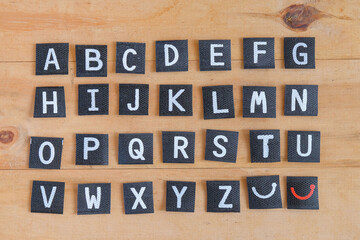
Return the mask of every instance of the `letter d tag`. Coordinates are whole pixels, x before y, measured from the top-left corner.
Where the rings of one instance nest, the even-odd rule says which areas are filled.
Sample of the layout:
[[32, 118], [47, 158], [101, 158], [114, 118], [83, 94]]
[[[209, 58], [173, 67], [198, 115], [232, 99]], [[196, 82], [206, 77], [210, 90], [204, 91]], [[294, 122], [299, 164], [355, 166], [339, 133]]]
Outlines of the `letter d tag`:
[[32, 193], [31, 202], [31, 212], [44, 213], [64, 214], [63, 213], [64, 200], [64, 196], [65, 182], [59, 182], [37, 181], [33, 181]]
[[50, 43], [46, 44], [36, 44], [36, 75], [49, 75], [68, 74], [68, 65], [69, 47], [69, 43]]
[[169, 72], [188, 71], [188, 40], [175, 40], [173, 41], [156, 41], [156, 72]]
[[107, 45], [76, 45], [76, 77], [107, 77]]
[[306, 37], [304, 38], [284, 38], [284, 54], [285, 68], [290, 69], [296, 69], [300, 68], [309, 69], [315, 69], [315, 38], [311, 37]]
[[240, 181], [207, 181], [207, 212], [240, 212]]
[[60, 169], [62, 152], [63, 146], [63, 138], [58, 138], [36, 137], [30, 137], [30, 142], [29, 167], [30, 168], [53, 169]]
[[136, 134], [119, 134], [119, 138], [118, 159], [119, 164], [153, 164], [153, 133], [138, 133]]

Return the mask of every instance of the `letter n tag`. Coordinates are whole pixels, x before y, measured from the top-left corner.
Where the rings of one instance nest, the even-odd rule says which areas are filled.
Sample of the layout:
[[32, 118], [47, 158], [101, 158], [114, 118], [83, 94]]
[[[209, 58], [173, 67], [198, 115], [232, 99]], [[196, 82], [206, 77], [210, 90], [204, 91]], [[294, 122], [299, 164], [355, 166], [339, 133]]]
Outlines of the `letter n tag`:
[[196, 183], [194, 182], [169, 181], [167, 181], [167, 182], [166, 205], [166, 211], [183, 212], [194, 212], [195, 200], [195, 191]]
[[37, 181], [33, 181], [32, 191], [31, 204], [31, 212], [44, 213], [63, 214], [64, 198], [64, 194], [65, 182], [59, 182]]
[[318, 177], [293, 177], [287, 176], [287, 209], [312, 209], [316, 210], [319, 209], [318, 184]]
[[243, 117], [254, 118], [276, 118], [276, 87], [250, 86], [243, 86]]
[[117, 42], [116, 47], [116, 73], [123, 73], [144, 74], [145, 72], [145, 43], [123, 42]]
[[156, 72], [171, 72], [188, 71], [188, 40], [176, 40], [172, 41], [156, 41]]
[[34, 118], [43, 118], [62, 117], [66, 117], [65, 102], [65, 98], [64, 87], [36, 87], [35, 101], [34, 108]]
[[236, 163], [238, 144], [238, 132], [229, 131], [211, 130], [206, 130], [206, 137], [205, 156], [205, 160], [218, 161], [225, 162], [229, 162]]
[[192, 99], [192, 85], [160, 85], [159, 110], [159, 116], [193, 116]]
[[124, 183], [123, 186], [124, 200], [125, 214], [137, 214], [150, 213], [154, 213], [153, 194], [153, 187], [152, 182], [140, 182], [138, 183]]
[[280, 130], [250, 130], [250, 146], [251, 158], [251, 162], [280, 162]]
[[59, 138], [37, 137], [31, 137], [30, 140], [29, 168], [53, 169], [60, 169], [61, 164], [61, 160], [63, 145], [63, 138]]
[[218, 71], [231, 70], [231, 40], [199, 40], [199, 45], [200, 67], [200, 71]]
[[285, 107], [284, 114], [287, 116], [318, 116], [318, 85], [286, 85], [285, 90]]
[[91, 184], [78, 184], [77, 215], [100, 214], [110, 214], [111, 204], [111, 183], [93, 183]]
[[68, 74], [68, 65], [69, 47], [69, 43], [49, 43], [45, 44], [36, 44], [36, 75], [56, 75], [61, 74], [65, 75]]
[[296, 69], [300, 68], [309, 69], [315, 69], [315, 38], [311, 37], [306, 37], [304, 38], [284, 38], [284, 54], [285, 68], [290, 69]]
[[82, 84], [78, 86], [78, 115], [108, 115], [109, 109], [109, 84]]
[[207, 212], [240, 212], [240, 181], [207, 181]]
[[107, 77], [107, 45], [76, 45], [76, 77]]
[[320, 131], [288, 131], [288, 162], [320, 162]]
[[274, 45], [274, 38], [243, 38], [243, 46], [244, 68], [246, 69], [266, 69], [275, 68]]
[[194, 163], [195, 143], [195, 132], [162, 132], [163, 156], [163, 163]]
[[282, 208], [281, 194], [280, 193], [279, 176], [277, 175], [275, 176], [265, 176], [247, 177], [247, 182], [249, 201], [249, 209], [265, 209]]
[[76, 134], [76, 165], [108, 165], [108, 134]]
[[153, 133], [137, 133], [135, 134], [119, 134], [118, 160], [119, 164], [153, 164]]
[[222, 86], [210, 86], [202, 88], [203, 98], [203, 105], [204, 119], [214, 119], [233, 118], [235, 117], [234, 110], [233, 87], [232, 85], [226, 85]]
[[149, 84], [119, 84], [119, 115], [148, 115], [149, 101]]

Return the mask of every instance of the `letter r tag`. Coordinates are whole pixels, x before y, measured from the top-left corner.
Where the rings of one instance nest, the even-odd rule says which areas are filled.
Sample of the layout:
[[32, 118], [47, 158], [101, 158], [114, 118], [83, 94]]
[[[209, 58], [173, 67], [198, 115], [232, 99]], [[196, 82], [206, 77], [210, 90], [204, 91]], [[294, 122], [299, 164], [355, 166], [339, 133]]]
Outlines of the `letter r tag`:
[[118, 163], [121, 164], [153, 164], [153, 133], [136, 133], [134, 134], [119, 134]]
[[163, 163], [194, 163], [195, 147], [195, 132], [168, 132], [164, 131], [162, 134], [163, 156]]

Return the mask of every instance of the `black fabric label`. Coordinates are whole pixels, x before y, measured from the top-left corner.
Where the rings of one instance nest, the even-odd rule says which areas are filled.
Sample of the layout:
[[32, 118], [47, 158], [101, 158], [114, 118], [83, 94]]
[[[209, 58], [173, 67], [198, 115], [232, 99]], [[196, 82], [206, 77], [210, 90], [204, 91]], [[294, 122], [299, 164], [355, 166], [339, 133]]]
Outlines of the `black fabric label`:
[[78, 115], [108, 115], [109, 109], [109, 84], [83, 84], [78, 86]]
[[217, 161], [226, 162], [231, 162], [235, 163], [237, 158], [238, 138], [238, 132], [229, 131], [211, 130], [206, 130], [206, 137], [205, 156], [205, 160]]
[[61, 74], [65, 75], [68, 74], [68, 69], [69, 47], [69, 43], [47, 43], [45, 44], [36, 44], [36, 75], [56, 75]]
[[288, 162], [320, 162], [320, 131], [288, 131]]
[[100, 214], [110, 214], [111, 202], [111, 183], [93, 183], [91, 184], [78, 184], [77, 215]]
[[150, 213], [154, 213], [153, 194], [153, 187], [152, 182], [141, 182], [137, 183], [123, 183], [124, 200], [125, 214], [137, 214]]
[[149, 115], [149, 84], [119, 84], [119, 115]]
[[35, 101], [34, 108], [34, 118], [43, 118], [62, 117], [66, 117], [65, 102], [65, 98], [64, 87], [36, 87]]
[[204, 119], [214, 119], [233, 118], [235, 117], [234, 110], [233, 87], [232, 85], [225, 85], [221, 86], [214, 86], [202, 87], [203, 97], [203, 101]]
[[159, 100], [159, 116], [193, 116], [192, 99], [192, 85], [160, 85]]
[[243, 47], [244, 69], [266, 69], [275, 68], [274, 45], [274, 38], [243, 38]]
[[188, 71], [188, 40], [175, 40], [171, 41], [156, 41], [156, 72], [171, 72]]
[[163, 157], [163, 163], [194, 163], [195, 145], [195, 132], [162, 132]]
[[305, 37], [303, 38], [284, 38], [284, 54], [285, 68], [290, 69], [304, 68], [305, 69], [315, 69], [315, 38], [311, 37]]
[[280, 162], [280, 130], [250, 130], [250, 146], [251, 158], [251, 162]]
[[318, 116], [318, 85], [286, 85], [285, 90], [285, 107], [284, 114], [288, 116]]
[[119, 134], [118, 163], [121, 164], [153, 164], [153, 133], [135, 133], [133, 134]]
[[216, 71], [231, 70], [231, 40], [199, 40], [199, 49], [200, 67], [200, 71]]
[[116, 45], [116, 73], [123, 73], [144, 74], [145, 72], [145, 50], [146, 46], [145, 43], [123, 42], [117, 42]]
[[287, 208], [290, 209], [315, 209], [313, 210], [319, 209], [318, 190], [318, 177], [287, 177]]
[[30, 142], [29, 167], [29, 168], [52, 169], [60, 169], [61, 164], [61, 160], [63, 145], [63, 138], [36, 137], [30, 137]]
[[167, 181], [166, 204], [166, 211], [183, 212], [194, 212], [195, 202], [195, 193], [196, 183], [194, 182], [172, 181]]
[[240, 212], [240, 181], [207, 181], [207, 212]]
[[76, 134], [76, 165], [108, 165], [108, 134]]
[[251, 86], [243, 86], [243, 117], [252, 118], [276, 118], [276, 87]]
[[107, 45], [76, 45], [76, 77], [107, 77]]
[[64, 195], [65, 183], [63, 182], [59, 182], [37, 181], [33, 181], [32, 191], [31, 204], [31, 212], [44, 213], [63, 214], [64, 199]]
[[280, 191], [279, 176], [278, 175], [274, 176], [263, 176], [247, 177], [247, 182], [249, 201], [249, 209], [265, 209], [282, 208], [281, 194]]

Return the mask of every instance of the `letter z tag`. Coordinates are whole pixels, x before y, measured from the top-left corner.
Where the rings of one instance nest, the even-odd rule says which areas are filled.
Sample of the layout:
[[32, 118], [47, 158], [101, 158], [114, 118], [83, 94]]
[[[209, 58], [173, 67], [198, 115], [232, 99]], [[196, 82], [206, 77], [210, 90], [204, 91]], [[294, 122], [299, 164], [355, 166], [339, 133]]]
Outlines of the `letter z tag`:
[[76, 77], [107, 77], [107, 45], [76, 45]]
[[250, 130], [250, 146], [251, 158], [251, 162], [280, 162], [280, 130]]
[[149, 84], [119, 84], [119, 115], [148, 115], [149, 101]]
[[59, 182], [37, 181], [33, 181], [32, 191], [31, 204], [31, 212], [44, 213], [63, 214], [64, 199], [64, 195], [65, 183], [63, 182]]
[[221, 86], [210, 86], [202, 88], [203, 98], [203, 105], [204, 119], [214, 119], [233, 118], [235, 117], [234, 110], [233, 87], [232, 85], [225, 85]]
[[119, 164], [153, 164], [153, 133], [137, 133], [135, 134], [119, 134], [118, 160]]
[[108, 115], [109, 107], [109, 84], [82, 84], [78, 86], [78, 115]]
[[30, 140], [29, 168], [53, 169], [60, 169], [61, 164], [61, 160], [63, 145], [63, 138], [59, 138], [37, 137], [31, 137]]
[[284, 54], [285, 68], [290, 69], [296, 69], [300, 68], [309, 69], [315, 69], [315, 38], [311, 37], [306, 37], [304, 38], [284, 38]]
[[125, 210], [125, 214], [137, 214], [150, 213], [154, 213], [153, 192], [153, 187], [152, 182], [141, 182], [137, 183], [124, 183], [123, 185], [124, 203]]
[[318, 182], [318, 177], [293, 177], [287, 176], [287, 209], [311, 209], [315, 210], [319, 209]]
[[194, 163], [195, 145], [195, 132], [162, 132], [163, 157], [163, 163]]
[[192, 85], [160, 85], [159, 110], [159, 116], [193, 116], [192, 99]]
[[285, 85], [285, 107], [284, 114], [287, 116], [318, 116], [318, 85]]
[[123, 42], [117, 42], [116, 45], [116, 73], [123, 73], [144, 74], [145, 72], [145, 43]]
[[111, 202], [111, 183], [93, 183], [91, 184], [78, 184], [78, 189], [77, 212], [78, 215], [99, 214], [110, 214]]
[[206, 130], [206, 137], [205, 156], [205, 160], [218, 161], [225, 162], [229, 162], [236, 163], [238, 144], [238, 132], [229, 131], [211, 130]]
[[288, 131], [288, 162], [320, 162], [320, 131]]
[[243, 118], [276, 118], [276, 87], [250, 86], [243, 86]]
[[275, 68], [274, 45], [274, 38], [243, 38], [243, 46], [244, 68], [246, 69], [266, 69]]
[[66, 117], [65, 102], [65, 98], [64, 87], [36, 87], [35, 101], [34, 108], [34, 118], [43, 118], [62, 117]]
[[45, 44], [36, 44], [36, 75], [57, 75], [61, 74], [65, 75], [68, 74], [68, 65], [69, 47], [69, 43], [49, 43]]
[[207, 181], [207, 212], [240, 212], [240, 181]]
[[171, 72], [188, 71], [188, 40], [175, 40], [173, 41], [156, 41], [156, 72]]
[[200, 67], [200, 71], [218, 71], [231, 70], [231, 40], [199, 40], [199, 45]]
[[108, 165], [108, 134], [76, 134], [76, 165]]
[[194, 182], [169, 181], [168, 182], [167, 180], [166, 207], [166, 211], [181, 212], [194, 212], [195, 202], [195, 191], [196, 183]]

